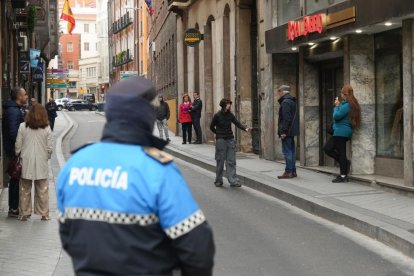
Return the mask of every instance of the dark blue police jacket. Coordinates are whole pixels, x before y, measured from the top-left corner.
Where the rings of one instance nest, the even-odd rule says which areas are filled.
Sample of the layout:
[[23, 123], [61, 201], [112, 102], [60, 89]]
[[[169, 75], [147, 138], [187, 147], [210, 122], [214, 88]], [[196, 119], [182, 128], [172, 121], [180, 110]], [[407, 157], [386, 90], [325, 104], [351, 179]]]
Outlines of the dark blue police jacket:
[[123, 143], [108, 142], [104, 141], [81, 149], [68, 161], [58, 177], [58, 189], [57, 193], [61, 240], [64, 248], [72, 258], [76, 275], [147, 275], [170, 276], [175, 268], [181, 269], [182, 275], [195, 276], [212, 275], [214, 245], [212, 233], [203, 213], [195, 201], [183, 177], [169, 156], [158, 149]]

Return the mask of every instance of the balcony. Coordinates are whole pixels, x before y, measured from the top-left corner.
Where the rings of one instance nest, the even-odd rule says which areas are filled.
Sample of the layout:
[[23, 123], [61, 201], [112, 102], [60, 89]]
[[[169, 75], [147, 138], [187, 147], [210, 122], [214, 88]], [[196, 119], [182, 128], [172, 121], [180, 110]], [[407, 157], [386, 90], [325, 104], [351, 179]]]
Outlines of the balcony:
[[129, 26], [133, 23], [133, 19], [130, 16], [128, 11], [127, 13], [122, 16], [122, 17], [112, 24], [112, 33], [115, 34], [116, 34], [120, 32]]
[[121, 53], [115, 54], [117, 55], [113, 57], [112, 62], [113, 68], [118, 67], [133, 61], [133, 57], [130, 53], [130, 52], [129, 48], [128, 50], [120, 52]]

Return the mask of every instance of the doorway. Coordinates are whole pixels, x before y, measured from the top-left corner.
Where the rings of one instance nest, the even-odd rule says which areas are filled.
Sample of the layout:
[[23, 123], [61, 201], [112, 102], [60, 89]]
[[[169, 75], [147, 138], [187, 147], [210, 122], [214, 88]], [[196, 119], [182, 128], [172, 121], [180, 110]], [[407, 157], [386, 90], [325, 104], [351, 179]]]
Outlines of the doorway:
[[324, 153], [323, 148], [328, 139], [330, 139], [331, 135], [327, 133], [333, 122], [333, 113], [335, 96], [336, 97], [340, 96], [341, 89], [344, 83], [344, 76], [343, 65], [342, 60], [332, 60], [334, 61], [325, 62], [320, 65], [320, 105], [320, 140], [320, 165], [322, 166], [335, 167], [335, 161]]

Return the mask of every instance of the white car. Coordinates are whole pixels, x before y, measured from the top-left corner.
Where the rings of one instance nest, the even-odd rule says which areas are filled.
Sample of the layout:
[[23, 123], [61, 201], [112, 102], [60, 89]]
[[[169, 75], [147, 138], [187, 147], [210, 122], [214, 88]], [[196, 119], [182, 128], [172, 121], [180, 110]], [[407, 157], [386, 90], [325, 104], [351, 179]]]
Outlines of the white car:
[[59, 111], [63, 110], [62, 109], [66, 108], [66, 107], [67, 102], [69, 102], [72, 100], [68, 98], [59, 98], [61, 99], [56, 99], [55, 101], [57, 105]]

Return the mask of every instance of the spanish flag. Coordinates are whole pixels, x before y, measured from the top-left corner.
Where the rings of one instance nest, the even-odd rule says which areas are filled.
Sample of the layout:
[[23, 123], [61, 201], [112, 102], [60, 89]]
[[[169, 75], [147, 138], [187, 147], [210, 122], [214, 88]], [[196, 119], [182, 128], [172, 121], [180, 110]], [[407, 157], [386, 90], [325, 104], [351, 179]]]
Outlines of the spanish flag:
[[74, 29], [76, 25], [75, 23], [75, 19], [72, 12], [70, 5], [68, 0], [65, 0], [65, 1], [61, 16], [60, 18], [68, 22], [67, 29], [68, 27], [68, 33], [71, 34]]

